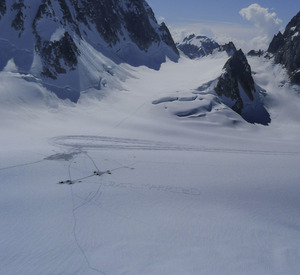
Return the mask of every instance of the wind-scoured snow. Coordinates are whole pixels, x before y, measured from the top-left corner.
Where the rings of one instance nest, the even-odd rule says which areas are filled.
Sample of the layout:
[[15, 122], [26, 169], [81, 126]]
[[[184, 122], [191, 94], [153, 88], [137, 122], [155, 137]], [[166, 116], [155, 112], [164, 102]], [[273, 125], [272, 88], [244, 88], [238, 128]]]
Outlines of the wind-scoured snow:
[[[13, 71], [12, 63], [0, 75], [0, 130], [0, 185], [1, 224], [0, 231], [0, 273], [8, 275], [23, 274], [270, 274], [297, 274], [300, 268], [299, 213], [300, 209], [299, 160], [300, 156], [299, 127], [300, 107], [299, 86], [290, 84], [283, 68], [262, 57], [248, 57], [254, 80], [266, 92], [265, 103], [272, 120], [269, 126], [249, 124], [229, 108], [221, 103], [209, 105], [217, 99], [211, 90], [228, 58], [227, 53], [218, 53], [195, 61], [182, 57], [178, 63], [166, 62], [158, 72], [145, 67], [135, 68], [123, 64], [118, 66], [99, 55], [89, 75], [106, 64], [103, 79], [88, 86], [88, 79], [82, 84], [87, 88], [76, 104], [58, 98], [31, 75], [23, 75]], [[197, 114], [178, 117], [178, 112], [196, 110]], [[102, 81], [117, 73], [114, 84], [106, 84]], [[88, 48], [80, 62], [93, 58]], [[103, 86], [101, 90], [94, 87], [98, 84]]]

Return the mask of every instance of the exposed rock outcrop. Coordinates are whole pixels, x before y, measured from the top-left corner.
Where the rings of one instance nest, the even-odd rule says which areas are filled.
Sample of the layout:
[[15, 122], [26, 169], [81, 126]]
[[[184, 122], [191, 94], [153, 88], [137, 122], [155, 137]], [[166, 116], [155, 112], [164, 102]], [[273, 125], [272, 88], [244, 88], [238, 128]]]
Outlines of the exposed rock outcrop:
[[239, 114], [247, 121], [251, 123], [257, 123], [267, 125], [270, 121], [270, 117], [264, 106], [260, 89], [254, 82], [251, 72], [251, 68], [242, 50], [238, 50], [233, 55], [226, 63], [223, 68], [223, 72], [219, 79], [215, 89], [217, 94], [226, 105]]
[[250, 50], [247, 55], [250, 56], [256, 56], [260, 57], [260, 56], [264, 55], [264, 51], [262, 50]]
[[290, 75], [291, 81], [300, 84], [300, 11], [288, 24], [283, 34], [280, 32], [276, 35], [274, 37], [270, 44], [268, 49], [268, 53], [274, 55], [275, 62], [284, 65]]
[[1, 15], [4, 15], [6, 11], [6, 1], [0, 1], [0, 18], [1, 20]]
[[226, 51], [228, 55], [228, 56], [232, 56], [237, 50], [233, 42], [230, 42], [223, 45], [220, 45], [219, 50], [220, 51]]

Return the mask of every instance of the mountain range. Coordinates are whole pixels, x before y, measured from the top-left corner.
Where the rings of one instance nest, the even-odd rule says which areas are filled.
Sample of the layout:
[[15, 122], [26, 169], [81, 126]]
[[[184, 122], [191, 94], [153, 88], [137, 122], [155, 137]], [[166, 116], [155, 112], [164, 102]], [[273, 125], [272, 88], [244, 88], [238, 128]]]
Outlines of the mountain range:
[[[265, 93], [254, 83], [250, 66], [245, 55], [231, 42], [222, 46], [206, 36], [198, 36], [192, 34], [184, 38], [181, 42], [175, 43], [165, 23], [158, 24], [153, 12], [146, 1], [112, 0], [99, 1], [93, 0], [61, 0], [57, 1], [45, 0], [38, 1], [20, 0], [18, 1], [2, 1], [0, 8], [0, 70], [8, 70], [12, 68], [24, 76], [26, 80], [41, 84], [60, 98], [77, 102], [82, 92], [91, 89], [101, 90], [105, 87], [121, 87], [124, 76], [131, 74], [122, 69], [121, 64], [128, 64], [132, 66], [145, 66], [157, 70], [168, 59], [174, 62], [178, 62], [181, 53], [189, 58], [194, 59], [223, 52], [227, 54], [229, 59], [224, 66], [222, 74], [218, 81], [212, 82], [215, 86], [211, 88], [220, 101], [242, 116], [247, 122], [267, 124], [270, 122], [263, 101]], [[292, 82], [299, 83], [300, 53], [300, 14], [298, 13], [287, 26], [285, 32], [275, 35], [265, 55], [286, 68]], [[257, 55], [254, 51], [248, 54]]]
[[205, 36], [199, 36], [201, 35], [196, 36], [195, 34], [191, 34], [183, 39], [183, 41], [176, 43], [178, 49], [185, 55], [192, 59], [203, 57], [213, 53], [213, 52], [220, 51], [226, 51], [229, 56], [232, 56], [236, 49], [235, 45], [231, 42], [228, 43], [223, 45], [218, 44], [217, 42], [212, 39]]
[[[0, 70], [4, 69], [9, 60], [13, 61], [19, 73], [30, 74], [39, 79], [51, 90], [55, 92], [61, 98], [69, 98], [74, 101], [78, 100], [81, 91], [88, 88], [102, 86], [101, 81], [106, 75], [106, 63], [99, 60], [97, 53], [101, 53], [116, 64], [127, 63], [133, 66], [145, 65], [154, 69], [159, 69], [160, 65], [168, 59], [175, 61], [179, 58], [178, 51], [168, 29], [164, 23], [158, 24], [150, 7], [145, 1], [131, 0], [106, 0], [102, 1], [90, 0], [53, 1], [49, 0], [33, 1], [26, 0], [12, 1], [1, 1], [0, 14]], [[84, 74], [85, 81], [77, 81], [83, 78], [82, 73]]]

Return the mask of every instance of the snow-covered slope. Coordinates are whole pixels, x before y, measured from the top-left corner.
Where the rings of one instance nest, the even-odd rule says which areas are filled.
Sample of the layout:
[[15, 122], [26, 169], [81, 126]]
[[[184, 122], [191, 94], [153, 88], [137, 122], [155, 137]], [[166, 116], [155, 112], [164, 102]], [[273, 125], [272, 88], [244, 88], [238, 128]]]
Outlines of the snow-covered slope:
[[[178, 52], [171, 36], [165, 24], [158, 24], [151, 9], [145, 1], [130, 1], [126, 0], [118, 1], [73, 0], [69, 1], [62, 0], [56, 1], [45, 0], [33, 1], [26, 0], [14, 1], [1, 1], [0, 14], [0, 70], [4, 69], [9, 61], [13, 62], [20, 73], [31, 74], [42, 80], [46, 87], [53, 91], [61, 98], [68, 98], [74, 101], [78, 100], [80, 92], [92, 87], [100, 87], [108, 82], [110, 77], [107, 73], [107, 66], [115, 67], [112, 63], [119, 64], [124, 62], [136, 66], [144, 65], [158, 70], [160, 66], [167, 58], [177, 62]], [[115, 74], [116, 81], [120, 80], [117, 70], [109, 69], [109, 74]]]
[[[234, 53], [227, 61], [219, 75], [214, 77], [198, 86], [191, 91], [176, 91], [166, 97], [161, 97], [151, 102], [155, 105], [162, 106], [171, 113], [179, 117], [183, 117], [192, 119], [215, 115], [221, 121], [227, 120], [228, 125], [235, 124], [244, 119], [246, 121], [250, 123], [257, 123], [267, 125], [271, 122], [269, 114], [264, 105], [264, 99], [266, 95], [266, 91], [264, 90], [255, 83], [252, 77], [251, 67], [248, 63], [247, 59], [241, 50]], [[204, 67], [209, 69], [215, 65], [212, 60], [221, 60], [229, 57], [225, 52], [221, 53], [216, 52], [210, 57], [200, 60]], [[233, 114], [233, 111], [239, 114], [240, 116]], [[219, 69], [217, 66], [215, 69]]]
[[[288, 77], [281, 67], [262, 57], [249, 57], [255, 83], [267, 91], [266, 101], [273, 122], [268, 127], [246, 123], [239, 115], [224, 105], [224, 109], [191, 119], [170, 114], [171, 108], [189, 108], [192, 102], [196, 107], [203, 106], [212, 96], [205, 92], [206, 83], [220, 75], [228, 57], [225, 52], [196, 60], [181, 58], [178, 63], [166, 62], [158, 72], [145, 67], [135, 68], [123, 64], [121, 69], [133, 75], [123, 83], [123, 90], [104, 87], [102, 100], [94, 100], [99, 90], [92, 88], [80, 98], [76, 105], [54, 97], [45, 99], [48, 93], [38, 82], [28, 81], [20, 73], [1, 72], [0, 95], [15, 98], [7, 104], [1, 100], [0, 117], [0, 182], [1, 186], [0, 245], [0, 269], [3, 274], [172, 274], [297, 274], [300, 268], [299, 259], [299, 203], [300, 111], [299, 94], [286, 81]], [[152, 104], [156, 99], [176, 96], [176, 100]], [[35, 101], [26, 100], [28, 92]]]
[[[104, 14], [117, 4], [122, 4], [117, 12], [144, 9], [150, 12], [143, 1], [100, 1], [66, 0], [38, 2], [20, 1], [0, 1], [0, 12], [2, 40], [0, 83], [0, 211], [0, 273], [5, 275], [60, 274], [152, 274], [194, 275], [209, 274], [265, 274], [269, 275], [296, 274], [300, 271], [299, 211], [300, 183], [299, 167], [300, 149], [300, 87], [289, 82], [288, 72], [272, 60], [257, 56], [248, 56], [254, 82], [265, 94], [264, 103], [272, 122], [267, 126], [248, 123], [221, 100], [214, 89], [228, 59], [227, 52], [219, 52], [194, 60], [182, 56], [176, 64], [168, 59], [157, 71], [144, 66], [138, 68], [121, 61], [117, 46], [128, 42], [138, 53], [157, 53], [155, 49], [170, 51], [168, 39], [155, 43], [146, 50], [127, 31], [115, 32], [119, 25], [112, 12], [110, 21], [111, 32], [103, 34], [101, 19], [103, 14], [92, 11], [87, 20], [80, 12], [89, 4], [101, 5]], [[37, 18], [36, 31], [44, 47], [32, 50], [36, 37], [32, 35], [30, 18], [24, 14], [42, 14]], [[40, 75], [42, 67], [50, 62], [50, 73], [57, 73], [56, 79]], [[5, 33], [2, 28], [13, 23], [15, 31]], [[71, 16], [61, 16], [68, 6]], [[50, 86], [61, 98], [45, 88]], [[150, 20], [153, 29], [158, 26]], [[71, 98], [76, 104], [63, 98]], [[21, 40], [22, 48], [16, 45]]]
[[[273, 121], [269, 127], [248, 124], [229, 108], [194, 119], [168, 115], [173, 104], [190, 104], [196, 88], [219, 76], [228, 57], [225, 53], [195, 61], [183, 58], [178, 63], [166, 62], [159, 71], [129, 68], [133, 77], [124, 82], [125, 91], [113, 90], [100, 101], [91, 99], [90, 95], [83, 94], [76, 107], [53, 97], [48, 99], [51, 104], [40, 108], [38, 103], [20, 101], [19, 106], [1, 105], [0, 138], [1, 218], [1, 272], [8, 275], [19, 274], [166, 274], [296, 274], [300, 268], [298, 258], [299, 252], [298, 229], [300, 225], [298, 198], [300, 194], [298, 160], [300, 155], [299, 132], [299, 96], [286, 81], [287, 76], [282, 68], [261, 57], [249, 57], [255, 82], [268, 92], [266, 100]], [[20, 75], [1, 72], [1, 94], [12, 84], [28, 90], [38, 83], [24, 81]], [[179, 98], [175, 101], [152, 104], [155, 99], [175, 95]], [[240, 123], [228, 124], [235, 117]], [[195, 99], [195, 103], [203, 104], [203, 100]], [[16, 97], [20, 96], [23, 90], [19, 90]], [[46, 91], [41, 87], [39, 93]]]

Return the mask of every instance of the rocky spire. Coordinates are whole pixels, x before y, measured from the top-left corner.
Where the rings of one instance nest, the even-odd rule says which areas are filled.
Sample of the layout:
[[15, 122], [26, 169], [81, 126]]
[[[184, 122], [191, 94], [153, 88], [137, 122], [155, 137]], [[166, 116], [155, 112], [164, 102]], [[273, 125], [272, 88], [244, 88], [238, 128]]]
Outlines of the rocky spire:
[[252, 77], [251, 68], [242, 50], [238, 50], [233, 55], [226, 63], [223, 68], [223, 72], [219, 79], [215, 89], [216, 92], [223, 102], [239, 114], [247, 121], [251, 123], [257, 123], [267, 125], [270, 121], [270, 117], [264, 106], [259, 93]]
[[300, 11], [288, 24], [283, 34], [279, 32], [277, 35], [275, 35], [268, 48], [268, 52], [274, 55], [274, 59], [276, 63], [279, 63], [285, 66], [290, 76], [292, 82], [300, 84]]

